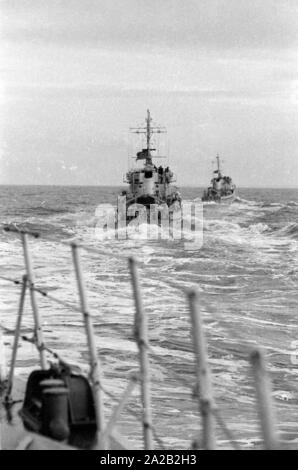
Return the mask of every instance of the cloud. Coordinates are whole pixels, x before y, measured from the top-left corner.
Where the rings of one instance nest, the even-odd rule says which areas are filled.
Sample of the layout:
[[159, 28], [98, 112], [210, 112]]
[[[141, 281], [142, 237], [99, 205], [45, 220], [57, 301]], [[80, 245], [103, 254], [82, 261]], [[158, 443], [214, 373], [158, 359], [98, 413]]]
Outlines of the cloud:
[[2, 32], [4, 38], [16, 41], [27, 41], [35, 43], [52, 43], [98, 47], [102, 44], [121, 48], [129, 46], [136, 50], [143, 47], [168, 48], [197, 48], [218, 50], [231, 49], [235, 50], [248, 49], [274, 49], [295, 48], [298, 44], [298, 8], [296, 0], [164, 0], [112, 0], [21, 0], [9, 0], [2, 2], [3, 19]]
[[[289, 182], [288, 170], [297, 159], [297, 85], [298, 81], [297, 42], [297, 0], [28, 0], [0, 1], [2, 16], [2, 76], [6, 87], [0, 114], [3, 141], [0, 180], [5, 183], [121, 184], [127, 161], [126, 129], [142, 120], [147, 107], [151, 108], [154, 119], [168, 127], [171, 152], [171, 164], [179, 176], [179, 184], [205, 184], [209, 179], [209, 162], [218, 151], [223, 155], [238, 185], [274, 184], [283, 185], [296, 184], [296, 173]], [[268, 160], [276, 167], [276, 175], [268, 175]]]

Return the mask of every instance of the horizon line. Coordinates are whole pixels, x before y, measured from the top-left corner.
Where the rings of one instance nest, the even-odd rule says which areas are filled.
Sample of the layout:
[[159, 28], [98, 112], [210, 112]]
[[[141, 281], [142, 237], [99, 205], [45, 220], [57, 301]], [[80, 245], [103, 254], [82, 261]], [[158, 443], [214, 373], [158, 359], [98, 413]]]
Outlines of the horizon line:
[[[123, 185], [109, 184], [111, 185], [105, 184], [86, 184], [82, 185], [76, 184], [33, 184], [27, 183], [23, 184], [13, 183], [0, 183], [0, 187], [20, 187], [24, 186], [37, 187], [93, 187], [91, 188], [100, 187], [107, 187], [111, 188], [112, 187], [116, 188], [127, 187]], [[236, 190], [239, 189], [298, 189], [298, 185], [296, 186], [288, 186], [290, 187], [282, 186], [236, 186]], [[202, 189], [206, 188], [206, 185], [193, 185], [179, 185], [178, 189], [187, 188], [191, 188], [196, 189], [194, 188]]]

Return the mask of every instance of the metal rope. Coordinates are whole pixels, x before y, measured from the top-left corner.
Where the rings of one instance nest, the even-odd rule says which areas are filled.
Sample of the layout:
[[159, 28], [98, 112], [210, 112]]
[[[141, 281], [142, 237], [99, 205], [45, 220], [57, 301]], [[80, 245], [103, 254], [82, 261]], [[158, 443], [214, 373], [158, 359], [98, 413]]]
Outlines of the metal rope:
[[[81, 313], [81, 309], [73, 304], [63, 301], [60, 299], [47, 292], [42, 289], [32, 285], [28, 287], [30, 288], [38, 293], [44, 297], [46, 297], [55, 302], [69, 309], [74, 310], [77, 312]], [[23, 285], [23, 281], [6, 277], [0, 275], [0, 279], [4, 280], [8, 282], [11, 282], [17, 285]]]

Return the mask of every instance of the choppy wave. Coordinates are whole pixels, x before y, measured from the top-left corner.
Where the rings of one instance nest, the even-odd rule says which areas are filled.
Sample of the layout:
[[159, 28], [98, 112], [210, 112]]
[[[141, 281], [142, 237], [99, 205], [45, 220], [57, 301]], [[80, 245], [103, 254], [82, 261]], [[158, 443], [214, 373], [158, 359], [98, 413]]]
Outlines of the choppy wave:
[[298, 238], [298, 223], [292, 222], [281, 228], [276, 229], [275, 233], [280, 236], [294, 238]]
[[[56, 241], [78, 239], [98, 250], [98, 254], [82, 251], [82, 262], [103, 370], [105, 386], [117, 396], [124, 389], [128, 375], [139, 367], [133, 335], [134, 308], [127, 264], [122, 255], [134, 255], [141, 261], [140, 276], [144, 305], [149, 317], [151, 344], [161, 362], [152, 357], [152, 385], [153, 417], [165, 442], [171, 448], [184, 448], [194, 439], [199, 425], [196, 403], [187, 384], [194, 383], [194, 365], [189, 314], [184, 289], [195, 287], [199, 292], [199, 302], [205, 323], [216, 401], [227, 424], [237, 437], [238, 442], [247, 445], [258, 442], [260, 438], [256, 417], [253, 389], [247, 357], [251, 348], [260, 345], [266, 350], [268, 366], [274, 373], [274, 391], [279, 411], [282, 432], [297, 430], [298, 412], [291, 406], [296, 397], [297, 370], [293, 341], [297, 340], [298, 280], [298, 217], [298, 191], [243, 190], [231, 204], [204, 204], [203, 231], [203, 245], [188, 252], [185, 243], [192, 234], [187, 231], [183, 239], [169, 239], [161, 228], [155, 227], [157, 237], [148, 240], [145, 235], [151, 227], [144, 223], [130, 238], [125, 239], [125, 230], [102, 230], [96, 213], [98, 203], [115, 203], [118, 190], [114, 188], [0, 188], [1, 223], [41, 233], [41, 239], [30, 239], [30, 247], [33, 253], [37, 284], [47, 289], [66, 302], [76, 303], [78, 299], [69, 247]], [[63, 357], [85, 368], [88, 357], [81, 315], [41, 298], [39, 304], [44, 320], [47, 343]], [[1, 273], [19, 277], [24, 273], [21, 245], [17, 235], [2, 232], [0, 236], [1, 261]], [[0, 280], [1, 297], [0, 314], [6, 326], [14, 328], [18, 289]], [[21, 344], [17, 372], [24, 373], [38, 362], [33, 349], [27, 344]], [[133, 442], [139, 443], [141, 435], [129, 413], [124, 412], [119, 425]], [[23, 326], [30, 330], [33, 321], [28, 304]], [[188, 188], [185, 192], [188, 202], [198, 197], [198, 190]], [[219, 438], [220, 446], [225, 447], [228, 442]], [[107, 402], [108, 416], [111, 410], [111, 403]], [[200, 228], [200, 220], [195, 220]]]
[[252, 206], [258, 206], [262, 204], [262, 202], [255, 201], [253, 200], [249, 200], [242, 198], [238, 196], [232, 201], [231, 205], [232, 204], [235, 205], [235, 204], [239, 203], [243, 205]]

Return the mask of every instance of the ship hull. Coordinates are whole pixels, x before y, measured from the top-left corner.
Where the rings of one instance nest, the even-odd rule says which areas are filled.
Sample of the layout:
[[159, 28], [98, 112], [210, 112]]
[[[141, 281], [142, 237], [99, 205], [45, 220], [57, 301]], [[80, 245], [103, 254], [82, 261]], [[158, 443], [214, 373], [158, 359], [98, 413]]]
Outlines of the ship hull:
[[135, 203], [138, 204], [145, 206], [148, 209], [150, 209], [150, 205], [157, 204], [157, 205], [160, 204], [160, 200], [158, 198], [151, 195], [143, 195], [138, 197], [131, 202], [129, 203], [128, 201], [128, 206], [129, 206]]
[[169, 198], [165, 200], [149, 195], [145, 196], [141, 196], [127, 201], [126, 210], [126, 221], [128, 222], [138, 217], [140, 212], [142, 209], [141, 207], [139, 212], [138, 207], [134, 207], [136, 204], [143, 207], [145, 208], [147, 217], [147, 224], [151, 223], [152, 219], [154, 219], [154, 213], [152, 214], [152, 218], [151, 220], [150, 210], [153, 206], [157, 214], [157, 221], [160, 225], [162, 211], [164, 210], [165, 206], [168, 206], [170, 212], [175, 212], [181, 209], [181, 200], [173, 199]]
[[233, 194], [221, 197], [220, 201], [218, 202], [225, 202], [229, 203], [233, 201], [235, 198], [235, 193], [233, 193]]
[[233, 193], [225, 196], [215, 196], [211, 195], [206, 197], [202, 197], [202, 202], [206, 202], [225, 203], [230, 203], [234, 201], [234, 200], [236, 196], [234, 191]]

